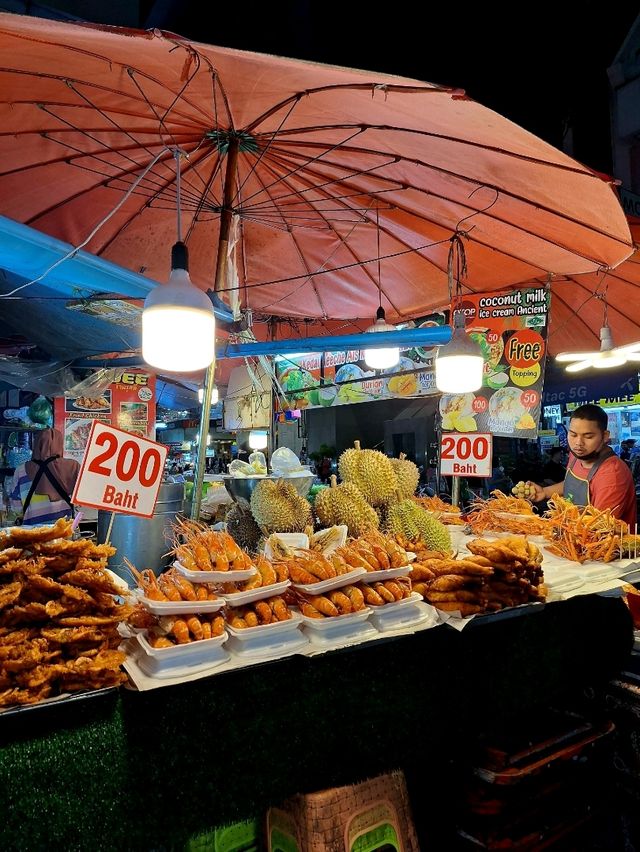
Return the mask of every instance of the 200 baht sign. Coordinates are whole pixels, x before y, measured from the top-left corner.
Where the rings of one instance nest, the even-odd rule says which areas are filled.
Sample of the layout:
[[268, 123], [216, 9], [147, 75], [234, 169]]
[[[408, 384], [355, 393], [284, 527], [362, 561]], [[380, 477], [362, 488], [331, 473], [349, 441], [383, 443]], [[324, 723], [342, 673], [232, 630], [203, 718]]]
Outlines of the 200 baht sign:
[[526, 438], [536, 438], [541, 409], [541, 400], [544, 376], [550, 295], [545, 287], [537, 287], [465, 296], [456, 310], [464, 312], [466, 332], [480, 345], [484, 359], [483, 387], [472, 393], [443, 395], [439, 402], [443, 431], [484, 432], [499, 436]]

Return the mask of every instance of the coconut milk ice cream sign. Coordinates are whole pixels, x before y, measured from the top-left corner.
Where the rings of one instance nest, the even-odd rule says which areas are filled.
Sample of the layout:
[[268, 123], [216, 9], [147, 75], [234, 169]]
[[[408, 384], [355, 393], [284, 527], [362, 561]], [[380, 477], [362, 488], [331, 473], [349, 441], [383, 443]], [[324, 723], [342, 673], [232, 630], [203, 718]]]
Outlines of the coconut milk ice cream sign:
[[480, 345], [484, 359], [483, 388], [473, 393], [442, 395], [440, 402], [443, 429], [448, 431], [469, 432], [488, 432], [500, 436], [527, 438], [536, 438], [541, 408], [550, 294], [545, 287], [464, 296], [456, 310], [464, 311], [466, 332]]

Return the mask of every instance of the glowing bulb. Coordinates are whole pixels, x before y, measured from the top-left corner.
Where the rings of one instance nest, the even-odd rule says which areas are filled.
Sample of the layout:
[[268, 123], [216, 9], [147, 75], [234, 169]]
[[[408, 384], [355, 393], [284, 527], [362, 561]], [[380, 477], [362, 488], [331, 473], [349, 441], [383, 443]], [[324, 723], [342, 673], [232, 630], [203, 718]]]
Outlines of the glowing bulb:
[[159, 284], [146, 296], [142, 318], [142, 355], [146, 363], [156, 368], [173, 372], [190, 372], [207, 367], [213, 362], [215, 354], [215, 318], [212, 304], [208, 296], [196, 287], [189, 278], [186, 248], [183, 243], [176, 243], [172, 250], [172, 268], [168, 284]]
[[460, 312], [454, 312], [454, 324], [452, 336], [450, 342], [438, 349], [435, 364], [435, 375], [437, 389], [444, 393], [464, 393], [478, 390], [482, 385], [484, 362], [480, 346], [466, 334], [464, 327], [464, 315]]
[[[364, 349], [364, 356], [366, 365], [372, 369], [388, 369], [398, 364], [400, 359], [400, 351], [398, 347], [387, 347]], [[366, 329], [365, 333], [391, 332], [396, 331], [395, 327], [386, 322], [384, 309], [381, 307], [377, 310], [376, 321]]]

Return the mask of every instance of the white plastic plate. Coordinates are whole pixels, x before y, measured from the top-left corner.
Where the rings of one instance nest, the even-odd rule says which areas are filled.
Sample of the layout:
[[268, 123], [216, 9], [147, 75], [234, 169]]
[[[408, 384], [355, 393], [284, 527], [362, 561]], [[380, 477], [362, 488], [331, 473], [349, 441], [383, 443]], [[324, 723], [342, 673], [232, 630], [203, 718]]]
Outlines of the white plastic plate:
[[391, 606], [391, 610], [384, 606], [379, 606], [373, 610], [370, 621], [380, 632], [418, 626], [430, 621], [432, 626], [436, 626], [440, 622], [436, 611], [430, 605], [424, 604], [418, 595], [419, 600], [406, 599], [398, 603], [409, 602], [413, 605], [398, 608]]
[[192, 571], [182, 566], [180, 562], [176, 560], [173, 564], [180, 573], [192, 582], [239, 582], [248, 579], [257, 573], [257, 569], [253, 566], [248, 569], [240, 570], [218, 571]]
[[371, 613], [371, 609], [366, 605], [364, 608], [358, 611], [336, 616], [325, 616], [321, 618], [313, 618], [302, 614], [301, 617], [305, 627], [322, 632], [341, 631], [347, 626], [351, 626], [356, 623], [366, 620]]
[[226, 593], [222, 595], [223, 599], [231, 606], [238, 606], [272, 597], [281, 594], [291, 585], [290, 580], [286, 580], [278, 583], [260, 587], [250, 590], [233, 593]]
[[276, 658], [289, 655], [308, 644], [308, 637], [303, 634], [301, 630], [297, 629], [289, 633], [277, 633], [269, 643], [248, 642], [242, 641], [237, 635], [230, 637], [225, 646], [235, 656], [249, 660], [253, 659]]
[[407, 551], [405, 551], [407, 559], [409, 563], [413, 562], [417, 558], [417, 554], [413, 552]]
[[209, 660], [218, 658], [218, 650], [228, 638], [228, 634], [224, 632], [219, 636], [208, 639], [196, 641], [167, 648], [153, 648], [149, 643], [147, 637], [147, 631], [140, 631], [136, 636], [137, 641], [146, 655], [159, 661], [163, 661], [170, 665], [193, 665], [207, 662]]
[[301, 616], [292, 611], [291, 618], [285, 621], [279, 621], [253, 627], [241, 628], [235, 628], [228, 624], [226, 628], [231, 635], [242, 641], [248, 642], [256, 640], [259, 642], [263, 641], [268, 642], [271, 636], [288, 632], [295, 632], [301, 623]]
[[153, 614], [161, 616], [166, 615], [171, 615], [207, 613], [215, 612], [224, 607], [226, 602], [224, 598], [220, 597], [214, 600], [196, 601], [160, 601], [152, 600], [140, 594], [139, 598], [147, 610]]
[[300, 591], [316, 595], [359, 581], [362, 577], [368, 573], [365, 568], [357, 568], [347, 573], [311, 584], [300, 584], [292, 583], [293, 588]]
[[386, 569], [377, 571], [367, 572], [360, 581], [367, 584], [409, 575], [412, 569], [410, 564], [402, 567]]
[[[309, 539], [307, 535], [303, 533], [276, 533], [275, 535], [286, 545], [293, 549], [298, 548], [305, 549], [309, 549]], [[275, 558], [268, 538], [265, 544], [264, 554], [266, 558], [271, 560]]]
[[[336, 528], [338, 532], [333, 543], [320, 550], [324, 555], [328, 555], [334, 552], [337, 548], [345, 545], [348, 537], [348, 527], [345, 525], [337, 525]], [[319, 537], [322, 533], [327, 532], [330, 528], [326, 528], [319, 531], [315, 535]]]

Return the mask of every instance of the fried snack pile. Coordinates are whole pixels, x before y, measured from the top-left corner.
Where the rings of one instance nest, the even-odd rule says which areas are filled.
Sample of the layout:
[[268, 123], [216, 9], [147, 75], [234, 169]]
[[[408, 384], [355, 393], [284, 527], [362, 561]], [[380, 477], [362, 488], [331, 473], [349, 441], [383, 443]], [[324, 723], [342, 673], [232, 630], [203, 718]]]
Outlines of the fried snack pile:
[[218, 614], [208, 615], [189, 615], [185, 614], [184, 617], [165, 617], [158, 620], [158, 626], [150, 628], [148, 632], [148, 640], [150, 645], [155, 648], [165, 648], [213, 638], [221, 635], [224, 631], [224, 617]]
[[431, 497], [412, 497], [412, 500], [425, 510], [438, 516], [443, 513], [447, 513], [446, 524], [451, 525], [464, 525], [466, 522], [462, 519], [460, 508], [447, 503], [437, 496]]
[[622, 542], [629, 531], [628, 525], [614, 516], [610, 509], [600, 511], [592, 506], [581, 508], [556, 494], [549, 502], [550, 509], [547, 514], [552, 531], [552, 545], [547, 547], [548, 551], [558, 556], [582, 563], [589, 560], [607, 562], [618, 559], [624, 547]]
[[250, 556], [242, 550], [229, 533], [225, 531], [214, 531], [206, 524], [190, 520], [180, 520], [176, 523], [175, 530], [174, 545], [172, 551], [176, 556], [182, 566], [192, 571], [219, 571], [242, 570], [250, 568], [252, 564]]
[[411, 578], [414, 591], [419, 593], [436, 608], [446, 611], [458, 611], [464, 616], [485, 612], [495, 611], [533, 601], [544, 600], [545, 590], [543, 584], [542, 555], [536, 546], [522, 537], [514, 536], [495, 540], [475, 539], [466, 546], [473, 555], [464, 559], [451, 559], [440, 553], [421, 551], [412, 566]]
[[[472, 530], [476, 534], [488, 531], [505, 532], [510, 532], [522, 535], [540, 535], [545, 536], [551, 534], [549, 522], [534, 513], [531, 503], [526, 499], [508, 496], [497, 490], [493, 490], [489, 500], [478, 499], [474, 500], [467, 517]], [[521, 518], [500, 516], [503, 513], [527, 515]]]
[[107, 559], [116, 550], [108, 545], [97, 545], [86, 539], [71, 541], [72, 521], [64, 518], [51, 527], [13, 528], [0, 532], [0, 707], [33, 703], [59, 694], [118, 685], [126, 680], [126, 675], [119, 669], [126, 655], [116, 649], [121, 641], [116, 625], [127, 616], [130, 607], [118, 603], [113, 596], [123, 594], [105, 570]]
[[358, 587], [362, 590], [366, 604], [374, 607], [381, 606], [410, 597], [412, 593], [412, 585], [409, 577], [400, 577], [370, 584], [361, 583]]
[[283, 597], [275, 596], [267, 599], [258, 601], [242, 607], [229, 607], [226, 612], [226, 619], [230, 626], [234, 628], [243, 629], [290, 620], [292, 616], [291, 612]]
[[256, 574], [247, 580], [242, 582], [234, 583], [224, 583], [221, 588], [223, 593], [231, 594], [238, 592], [254, 590], [260, 588], [264, 588], [285, 581], [289, 579], [289, 570], [286, 562], [275, 561], [271, 561], [262, 555], [258, 555], [253, 562], [258, 570]]

